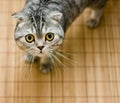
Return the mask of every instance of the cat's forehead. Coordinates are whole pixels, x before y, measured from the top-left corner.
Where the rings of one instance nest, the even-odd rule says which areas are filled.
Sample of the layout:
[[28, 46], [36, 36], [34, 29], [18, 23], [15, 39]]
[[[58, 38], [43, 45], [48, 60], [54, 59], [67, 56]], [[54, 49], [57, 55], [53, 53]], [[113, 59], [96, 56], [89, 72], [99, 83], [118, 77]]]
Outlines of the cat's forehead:
[[42, 34], [42, 29], [44, 25], [45, 21], [44, 17], [41, 15], [43, 14], [39, 15], [35, 15], [31, 17], [31, 22], [36, 31], [37, 34]]
[[32, 19], [32, 22], [31, 22], [33, 26], [36, 31], [37, 34], [41, 34], [45, 32], [50, 32], [51, 31], [52, 32], [53, 30], [53, 33], [56, 28], [57, 30], [58, 25], [52, 21], [50, 20], [45, 20], [47, 19], [43, 16], [42, 16], [36, 15], [38, 16], [34, 16]]
[[19, 27], [17, 27], [21, 29], [17, 32], [23, 32], [25, 34], [35, 34], [39, 36], [43, 35], [49, 32], [56, 33], [59, 31], [57, 27], [58, 26], [53, 25], [49, 23], [45, 22], [40, 26], [35, 26], [35, 24], [33, 24], [26, 22], [22, 22], [24, 23], [19, 24]]
[[35, 35], [37, 38], [41, 38], [42, 37], [46, 34], [50, 32], [56, 34], [57, 36], [57, 34], [62, 36], [64, 33], [62, 32], [62, 28], [59, 26], [61, 25], [59, 25], [53, 21], [49, 20], [46, 20], [42, 18], [41, 20], [40, 16], [36, 16], [35, 20], [38, 20], [36, 21], [31, 21], [33, 22], [29, 21], [31, 20], [23, 22], [19, 24], [20, 31], [18, 31], [16, 32], [23, 34], [21, 35], [31, 34]]

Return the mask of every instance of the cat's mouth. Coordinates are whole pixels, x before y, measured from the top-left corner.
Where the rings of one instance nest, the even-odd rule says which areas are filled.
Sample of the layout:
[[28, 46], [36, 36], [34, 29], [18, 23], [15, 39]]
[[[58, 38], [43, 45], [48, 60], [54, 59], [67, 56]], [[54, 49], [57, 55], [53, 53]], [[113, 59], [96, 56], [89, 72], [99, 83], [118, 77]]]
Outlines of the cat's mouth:
[[40, 53], [36, 56], [41, 57], [43, 57], [45, 54], [44, 53]]
[[40, 50], [40, 54], [44, 53], [42, 52], [44, 51]]
[[42, 57], [51, 53], [48, 52], [40, 51], [38, 55], [40, 57]]

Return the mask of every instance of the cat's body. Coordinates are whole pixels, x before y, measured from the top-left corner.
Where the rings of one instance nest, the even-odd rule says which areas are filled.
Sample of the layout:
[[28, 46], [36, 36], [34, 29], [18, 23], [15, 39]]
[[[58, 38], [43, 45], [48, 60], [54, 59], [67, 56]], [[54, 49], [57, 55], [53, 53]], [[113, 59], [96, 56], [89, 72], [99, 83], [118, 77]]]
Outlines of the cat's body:
[[17, 18], [19, 21], [16, 27], [15, 34], [15, 39], [19, 47], [23, 49], [27, 53], [24, 60], [31, 61], [30, 57], [33, 55], [33, 59], [32, 60], [36, 57], [40, 57], [41, 59], [41, 63], [40, 61], [41, 67], [41, 68], [44, 72], [48, 72], [52, 67], [52, 58], [55, 58], [56, 60], [56, 56], [54, 54], [59, 46], [63, 43], [64, 38], [64, 34], [72, 22], [83, 12], [85, 8], [89, 7], [93, 9], [93, 10], [88, 21], [87, 20], [87, 25], [92, 28], [92, 27], [96, 27], [98, 25], [101, 18], [103, 14], [104, 8], [106, 4], [107, 0], [27, 0], [24, 9], [20, 12], [14, 14], [13, 16]]
[[[27, 14], [31, 13], [30, 14], [35, 11], [38, 15], [40, 12], [40, 11], [41, 10], [36, 10], [40, 8], [40, 5], [46, 8], [46, 7], [48, 8], [48, 12], [56, 10], [61, 12], [63, 14], [64, 20], [61, 25], [63, 25], [64, 30], [66, 31], [66, 30], [69, 26], [76, 18], [77, 17], [79, 16], [81, 12], [83, 12], [85, 8], [89, 7], [95, 9], [93, 10], [99, 9], [103, 9], [106, 4], [107, 0], [27, 0], [25, 7], [23, 10], [23, 11], [29, 13]], [[44, 13], [45, 10], [43, 9], [45, 8], [41, 9]], [[42, 4], [42, 1], [45, 2], [47, 2]], [[28, 9], [29, 7], [29, 11]]]

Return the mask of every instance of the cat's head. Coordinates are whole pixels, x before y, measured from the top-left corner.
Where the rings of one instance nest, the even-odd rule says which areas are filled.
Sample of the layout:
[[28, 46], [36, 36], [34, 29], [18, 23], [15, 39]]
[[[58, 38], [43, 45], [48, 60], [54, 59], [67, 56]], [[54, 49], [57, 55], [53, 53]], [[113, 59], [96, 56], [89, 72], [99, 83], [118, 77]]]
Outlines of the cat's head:
[[42, 15], [28, 15], [22, 12], [20, 12], [13, 14], [13, 18], [14, 17], [18, 19], [18, 23], [17, 23], [14, 35], [15, 35], [15, 40], [17, 44], [20, 48], [26, 52], [40, 57], [44, 55], [48, 55], [52, 53], [53, 51], [57, 50], [62, 43], [63, 43], [64, 37], [64, 31], [61, 25], [60, 24], [61, 20], [63, 16], [62, 13], [61, 13], [57, 11], [55, 11]]

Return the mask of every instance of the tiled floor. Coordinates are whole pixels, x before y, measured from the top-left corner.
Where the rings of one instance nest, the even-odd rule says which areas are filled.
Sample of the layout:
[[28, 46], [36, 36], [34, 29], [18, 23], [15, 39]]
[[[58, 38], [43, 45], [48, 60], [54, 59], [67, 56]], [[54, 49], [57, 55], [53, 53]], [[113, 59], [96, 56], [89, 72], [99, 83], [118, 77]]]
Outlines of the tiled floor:
[[105, 11], [105, 14], [101, 23], [99, 27], [95, 29], [91, 30], [85, 26], [85, 22], [87, 19], [88, 13], [89, 11], [87, 10], [74, 22], [66, 34], [66, 39], [61, 49], [65, 52], [72, 54], [71, 57], [71, 62], [64, 59], [62, 60], [66, 67], [60, 66], [51, 73], [46, 75], [40, 73], [37, 64], [32, 64], [32, 75], [30, 72], [31, 65], [25, 64], [22, 57], [22, 53], [20, 49], [16, 46], [13, 33], [16, 21], [10, 16], [13, 12], [21, 10], [24, 4], [25, 0], [1, 0], [0, 3], [0, 35], [0, 103], [120, 103], [120, 43], [120, 0], [110, 0]]

